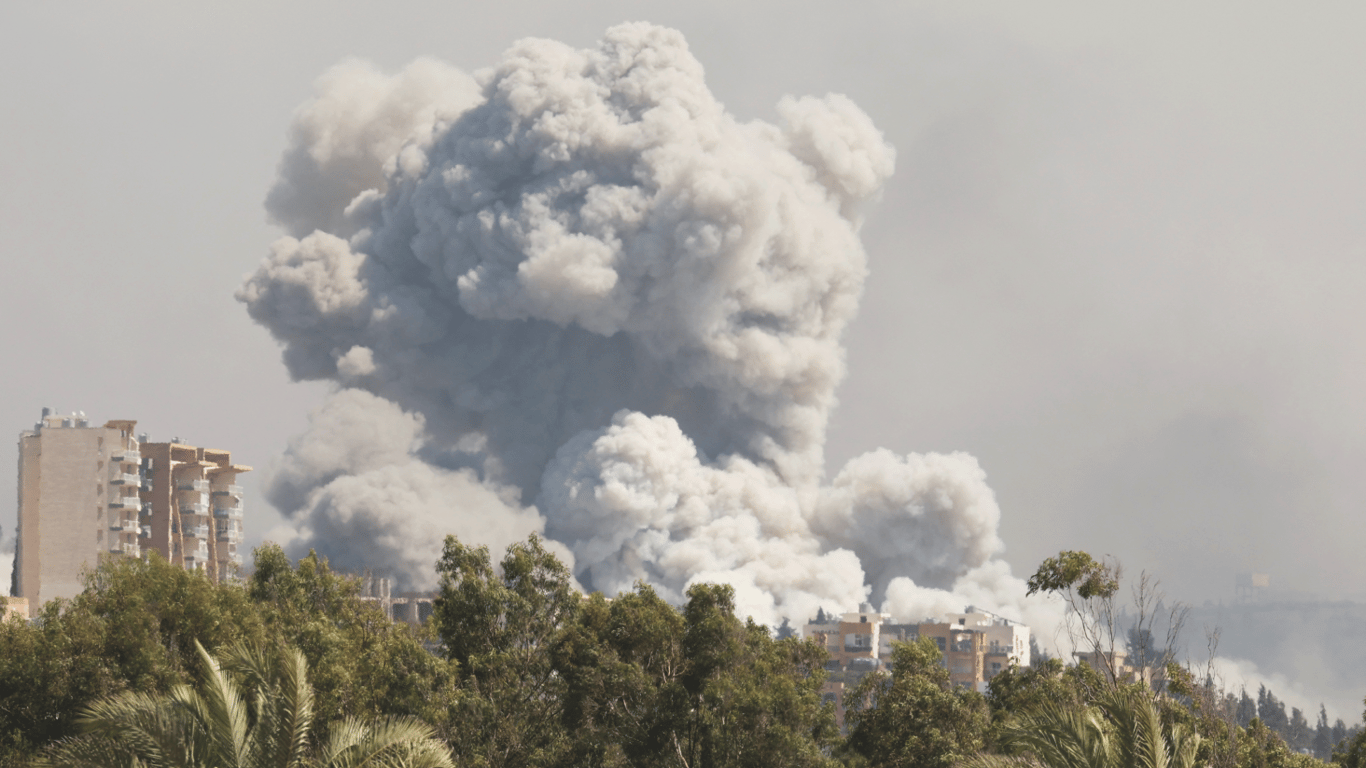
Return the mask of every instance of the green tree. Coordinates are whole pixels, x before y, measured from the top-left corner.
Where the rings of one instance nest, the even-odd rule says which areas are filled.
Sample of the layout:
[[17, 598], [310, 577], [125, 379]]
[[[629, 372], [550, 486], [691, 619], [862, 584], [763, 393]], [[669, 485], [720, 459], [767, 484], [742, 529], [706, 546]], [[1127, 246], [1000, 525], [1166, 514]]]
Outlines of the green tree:
[[832, 709], [821, 705], [819, 692], [824, 679], [825, 650], [793, 638], [774, 641], [767, 628], [735, 617], [734, 589], [728, 585], [696, 584], [689, 588], [683, 614], [686, 626], [683, 636], [684, 670], [677, 686], [671, 686], [664, 719], [681, 762], [694, 768], [819, 766], [831, 764], [824, 751], [836, 737]]
[[0, 624], [0, 765], [19, 762], [39, 747], [73, 732], [75, 714], [96, 699], [128, 690], [162, 691], [187, 680], [198, 664], [194, 641], [217, 644], [241, 641], [260, 642], [264, 629], [244, 590], [237, 585], [212, 583], [202, 572], [181, 570], [152, 552], [146, 560], [110, 558], [85, 576], [85, 590], [72, 600], [54, 600], [43, 606], [32, 624], [16, 619]]
[[1070, 709], [1082, 709], [1099, 696], [1108, 686], [1099, 673], [1088, 665], [1082, 664], [1065, 667], [1060, 659], [1050, 658], [1036, 666], [1024, 667], [1013, 664], [992, 678], [988, 685], [987, 701], [990, 709], [992, 727], [988, 740], [989, 745], [994, 745], [999, 739], [1001, 729], [1019, 717], [1050, 704]]
[[359, 580], [332, 572], [326, 559], [312, 552], [294, 565], [278, 545], [266, 544], [254, 551], [255, 568], [246, 586], [248, 595], [275, 647], [298, 647], [310, 665], [318, 715], [324, 723], [349, 715], [373, 718], [388, 715], [418, 716], [444, 732], [453, 727], [453, 708], [457, 702], [458, 666], [431, 654], [423, 644], [431, 640], [426, 631], [387, 619], [377, 606], [358, 599]]
[[989, 724], [989, 714], [985, 699], [978, 693], [953, 687], [938, 648], [928, 637], [909, 643], [893, 643], [892, 673], [875, 672], [866, 675], [845, 697], [849, 733], [845, 749], [875, 766], [914, 766], [926, 768], [946, 768], [966, 757], [979, 753], [984, 746]]
[[130, 691], [95, 702], [83, 710], [77, 721], [84, 735], [57, 743], [36, 761], [36, 767], [91, 768], [355, 768], [380, 765], [389, 768], [453, 768], [449, 754], [427, 726], [412, 718], [393, 718], [372, 722], [350, 717], [328, 729], [328, 738], [315, 742], [313, 699], [306, 658], [297, 650], [278, 657], [247, 645], [234, 645], [216, 660], [195, 642], [201, 670], [194, 685], [178, 685], [162, 696]]
[[[1001, 731], [1000, 746], [1005, 755], [1029, 759], [1049, 768], [1194, 768], [1200, 737], [1185, 725], [1164, 722], [1161, 712], [1145, 689], [1139, 686], [1121, 686], [1104, 691], [1094, 707], [1071, 707], [1055, 702], [1046, 702], [1016, 718]], [[966, 763], [971, 768], [989, 768], [1016, 764], [1014, 759], [997, 755], [979, 755]]]
[[434, 604], [433, 621], [448, 659], [457, 665], [461, 690], [452, 714], [460, 727], [445, 731], [462, 766], [551, 765], [565, 748], [566, 737], [562, 724], [566, 680], [553, 668], [551, 652], [560, 635], [572, 625], [578, 613], [580, 598], [571, 586], [568, 569], [533, 536], [510, 547], [496, 571], [491, 564], [487, 547], [468, 547], [453, 536], [447, 536], [437, 570], [440, 577], [440, 593]]
[[1321, 706], [1314, 731], [1313, 752], [1315, 757], [1320, 760], [1327, 760], [1331, 757], [1333, 745], [1332, 736], [1332, 730], [1329, 724], [1325, 706], [1321, 702]]
[[312, 554], [294, 565], [276, 545], [265, 545], [256, 551], [256, 570], [248, 583], [213, 583], [201, 571], [180, 569], [151, 552], [147, 560], [112, 557], [86, 576], [85, 591], [71, 600], [53, 601], [41, 608], [36, 622], [11, 621], [0, 624], [0, 766], [20, 763], [42, 745], [75, 733], [75, 713], [98, 699], [133, 689], [156, 695], [190, 681], [200, 664], [194, 643], [220, 648], [237, 642], [302, 649], [313, 671], [316, 709], [323, 724], [350, 715], [372, 718], [388, 715], [418, 715], [443, 731], [452, 729], [457, 677], [455, 665], [426, 651], [424, 634], [387, 620], [377, 608], [356, 599], [357, 582], [329, 571], [326, 561]]
[[462, 727], [449, 735], [459, 763], [472, 765], [585, 766], [829, 766], [825, 751], [836, 736], [831, 710], [819, 703], [825, 651], [795, 638], [774, 641], [766, 628], [736, 619], [733, 589], [722, 585], [694, 585], [681, 612], [642, 584], [610, 601], [597, 594], [583, 599], [571, 588], [568, 571], [535, 537], [511, 547], [496, 570], [486, 548], [467, 546], [448, 536], [440, 564], [441, 592], [435, 606], [434, 622], [448, 657], [459, 666], [460, 696], [456, 718]]

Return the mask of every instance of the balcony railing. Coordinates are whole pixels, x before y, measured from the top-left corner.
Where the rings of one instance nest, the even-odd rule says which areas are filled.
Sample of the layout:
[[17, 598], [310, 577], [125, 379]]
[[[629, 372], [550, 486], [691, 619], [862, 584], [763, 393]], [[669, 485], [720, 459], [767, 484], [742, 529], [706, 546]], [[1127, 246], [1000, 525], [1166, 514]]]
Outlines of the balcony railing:
[[216, 541], [231, 543], [235, 544], [241, 542], [241, 533], [235, 529], [219, 530], [216, 533]]
[[136, 520], [115, 519], [110, 521], [110, 530], [117, 531], [135, 531], [139, 530], [139, 526]]
[[111, 542], [109, 546], [109, 552], [115, 554], [119, 554], [132, 557], [136, 557], [140, 555], [140, 549], [137, 544], [121, 543], [115, 543]]
[[138, 497], [128, 496], [113, 497], [109, 502], [110, 509], [141, 509], [142, 505], [142, 501]]
[[110, 485], [140, 485], [139, 475], [126, 473], [115, 473], [111, 476]]
[[202, 479], [187, 479], [176, 482], [176, 490], [181, 491], [189, 491], [208, 492], [210, 487], [209, 481]]
[[110, 461], [122, 463], [140, 463], [141, 459], [141, 455], [139, 449], [125, 448], [114, 449]]
[[190, 504], [181, 504], [178, 508], [183, 515], [209, 515], [209, 508], [207, 504], [199, 503], [192, 503]]
[[235, 520], [240, 520], [242, 517], [242, 509], [239, 505], [235, 507], [214, 507], [213, 514], [215, 518]]
[[201, 539], [207, 539], [209, 532], [208, 525], [198, 525], [196, 526], [185, 526], [184, 529], [183, 535], [187, 537], [195, 537]]
[[212, 495], [217, 496], [236, 496], [240, 497], [243, 493], [243, 489], [241, 485], [232, 484], [212, 489]]

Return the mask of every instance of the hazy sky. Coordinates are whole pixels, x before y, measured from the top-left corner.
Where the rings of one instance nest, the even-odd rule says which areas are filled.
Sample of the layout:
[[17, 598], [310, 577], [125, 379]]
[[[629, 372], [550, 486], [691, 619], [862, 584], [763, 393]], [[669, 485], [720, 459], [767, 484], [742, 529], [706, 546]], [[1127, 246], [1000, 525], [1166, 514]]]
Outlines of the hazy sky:
[[[492, 63], [515, 38], [544, 35], [585, 47], [620, 20], [645, 19], [683, 30], [718, 96], [739, 117], [771, 119], [780, 96], [844, 92], [869, 114], [898, 151], [897, 171], [864, 230], [872, 271], [860, 316], [848, 334], [849, 370], [827, 448], [830, 467], [876, 445], [902, 452], [965, 450], [979, 457], [1002, 508], [1006, 557], [1021, 575], [1061, 548], [1081, 548], [1157, 574], [1172, 595], [1194, 603], [1231, 598], [1236, 571], [1267, 571], [1276, 587], [1330, 598], [1362, 595], [1361, 499], [1366, 488], [1366, 332], [1360, 298], [1366, 286], [1366, 55], [1359, 41], [1366, 10], [1360, 3], [1148, 2], [1117, 11], [1111, 3], [946, 2], [736, 3], [236, 3], [209, 11], [178, 3], [7, 3], [0, 11], [0, 233], [4, 375], [0, 419], [16, 435], [46, 407], [85, 410], [92, 419], [135, 418], [153, 437], [225, 448], [248, 465], [248, 544], [256, 544], [279, 519], [257, 492], [264, 473], [322, 396], [321, 386], [289, 384], [275, 346], [232, 296], [279, 233], [265, 222], [261, 201], [273, 178], [292, 110], [311, 95], [315, 78], [344, 57], [364, 57], [391, 71], [424, 54], [473, 70]], [[0, 472], [0, 493], [14, 499], [14, 474]], [[15, 511], [6, 507], [0, 521], [12, 544]], [[14, 441], [0, 455], [14, 467]]]

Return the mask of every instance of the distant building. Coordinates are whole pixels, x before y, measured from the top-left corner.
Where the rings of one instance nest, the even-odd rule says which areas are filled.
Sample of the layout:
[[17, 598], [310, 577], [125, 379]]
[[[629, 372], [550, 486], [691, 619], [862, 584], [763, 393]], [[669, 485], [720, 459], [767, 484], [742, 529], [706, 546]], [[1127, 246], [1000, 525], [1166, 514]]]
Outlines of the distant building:
[[828, 651], [827, 680], [822, 692], [823, 700], [835, 704], [837, 722], [844, 727], [844, 691], [869, 672], [888, 668], [894, 642], [909, 642], [924, 637], [933, 639], [943, 655], [942, 663], [949, 671], [951, 684], [984, 692], [990, 679], [1013, 663], [1029, 666], [1030, 631], [1027, 626], [969, 606], [963, 614], [947, 614], [942, 620], [910, 624], [893, 624], [891, 615], [876, 612], [871, 605], [862, 604], [857, 611], [840, 615], [837, 619], [820, 616], [803, 627], [803, 637], [822, 645]]
[[1238, 600], [1243, 601], [1265, 599], [1270, 589], [1271, 584], [1270, 575], [1266, 573], [1255, 573], [1245, 572], [1236, 574], [1235, 579], [1235, 593]]
[[29, 619], [29, 613], [28, 600], [25, 598], [9, 596], [5, 598], [5, 609], [2, 616], [0, 614], [0, 621], [8, 621], [11, 616], [18, 616], [25, 619]]
[[242, 490], [234, 481], [251, 467], [233, 464], [227, 451], [199, 448], [177, 442], [151, 443], [134, 435], [135, 420], [117, 420], [93, 427], [81, 412], [58, 416], [45, 408], [41, 420], [19, 436], [18, 488], [19, 492], [18, 536], [12, 590], [14, 596], [27, 599], [30, 616], [51, 598], [72, 598], [82, 590], [81, 570], [96, 567], [101, 557], [139, 557], [152, 548], [180, 567], [205, 570], [214, 581], [235, 574], [243, 559], [236, 549], [242, 538]]
[[1160, 665], [1135, 666], [1129, 663], [1129, 653], [1120, 650], [1108, 651], [1093, 650], [1089, 652], [1074, 652], [1073, 656], [1080, 662], [1084, 662], [1108, 679], [1124, 683], [1141, 682], [1149, 686], [1160, 689], [1166, 682], [1165, 669]]
[[408, 592], [395, 597], [392, 593], [392, 581], [386, 577], [375, 577], [367, 570], [360, 578], [360, 588], [357, 595], [361, 601], [374, 604], [392, 621], [400, 621], [416, 627], [422, 625], [432, 613], [435, 593]]

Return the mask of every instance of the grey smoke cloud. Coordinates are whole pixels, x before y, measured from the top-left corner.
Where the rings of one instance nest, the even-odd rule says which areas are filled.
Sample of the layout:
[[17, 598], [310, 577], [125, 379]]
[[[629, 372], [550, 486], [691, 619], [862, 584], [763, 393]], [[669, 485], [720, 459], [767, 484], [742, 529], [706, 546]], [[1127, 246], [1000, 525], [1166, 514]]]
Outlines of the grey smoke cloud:
[[269, 496], [299, 529], [291, 548], [316, 547], [348, 567], [390, 568], [414, 588], [433, 585], [432, 565], [445, 532], [497, 548], [536, 530], [561, 546], [584, 587], [614, 593], [643, 578], [674, 598], [698, 579], [735, 584], [742, 610], [763, 621], [804, 620], [820, 608], [843, 610], [869, 598], [913, 619], [972, 593], [981, 606], [1021, 615], [1024, 587], [1000, 559], [999, 510], [977, 461], [964, 453], [897, 455], [882, 449], [854, 458], [825, 485], [822, 450], [836, 387], [845, 373], [841, 335], [857, 310], [867, 267], [858, 227], [894, 167], [894, 152], [867, 115], [845, 96], [782, 98], [776, 123], [738, 121], [712, 95], [680, 32], [645, 24], [612, 27], [595, 49], [579, 50], [548, 40], [522, 40], [475, 78], [427, 59], [389, 77], [360, 62], [345, 62], [318, 82], [319, 95], [297, 112], [267, 211], [288, 232], [237, 296], [279, 342], [292, 377], [333, 381], [340, 387], [282, 457]]

